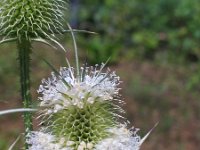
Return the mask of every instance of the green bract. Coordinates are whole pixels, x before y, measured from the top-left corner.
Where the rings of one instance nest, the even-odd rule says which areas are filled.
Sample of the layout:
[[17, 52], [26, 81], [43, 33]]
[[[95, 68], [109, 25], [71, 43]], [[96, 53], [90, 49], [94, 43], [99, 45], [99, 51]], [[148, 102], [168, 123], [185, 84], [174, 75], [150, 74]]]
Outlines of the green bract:
[[54, 34], [62, 32], [63, 30], [64, 15], [63, 11], [66, 7], [66, 3], [62, 0], [3, 0], [0, 5], [1, 6], [0, 11], [0, 33], [3, 37], [7, 39], [10, 38], [15, 38], [21, 40], [22, 38], [29, 39], [34, 38], [51, 39]]

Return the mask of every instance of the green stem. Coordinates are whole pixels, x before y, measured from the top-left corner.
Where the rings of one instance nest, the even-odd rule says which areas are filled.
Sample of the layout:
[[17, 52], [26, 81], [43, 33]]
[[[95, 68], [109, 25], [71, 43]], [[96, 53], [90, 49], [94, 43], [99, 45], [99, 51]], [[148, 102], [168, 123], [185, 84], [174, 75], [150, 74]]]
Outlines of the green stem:
[[[25, 39], [17, 42], [19, 55], [20, 75], [21, 93], [21, 95], [23, 103], [23, 107], [26, 108], [30, 108], [32, 107], [32, 103], [30, 89], [30, 78], [29, 74], [30, 70], [29, 71], [30, 62], [31, 44], [31, 42]], [[24, 112], [23, 117], [24, 121], [25, 135], [25, 149], [28, 149], [28, 145], [29, 146], [26, 141], [27, 141], [27, 135], [31, 130], [32, 132], [32, 113], [30, 112]]]

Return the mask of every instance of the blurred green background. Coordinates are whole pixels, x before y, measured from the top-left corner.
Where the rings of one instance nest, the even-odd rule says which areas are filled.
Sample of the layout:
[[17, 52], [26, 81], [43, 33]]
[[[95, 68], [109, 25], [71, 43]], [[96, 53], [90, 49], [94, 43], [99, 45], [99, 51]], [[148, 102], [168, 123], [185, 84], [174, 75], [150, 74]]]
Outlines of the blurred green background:
[[[108, 66], [118, 74], [123, 82], [121, 93], [123, 98], [127, 104], [123, 107], [127, 112], [127, 117], [130, 121], [132, 125], [141, 129], [140, 135], [147, 133], [158, 121], [159, 124], [142, 147], [145, 150], [197, 150], [200, 145], [200, 91], [200, 5], [199, 0], [113, 0], [71, 0], [69, 6], [68, 19], [73, 28], [93, 31], [99, 34], [94, 34], [77, 33], [76, 37], [79, 48], [80, 58], [81, 63], [87, 62], [89, 65], [98, 64], [105, 61], [110, 58]], [[8, 44], [0, 45], [0, 110], [21, 106], [19, 91], [18, 64], [17, 57], [16, 44]], [[40, 83], [41, 79], [50, 75], [51, 70], [37, 55], [46, 58], [50, 62], [58, 69], [62, 66], [66, 65], [64, 54], [58, 50], [54, 50], [42, 44], [33, 43], [33, 51], [38, 55], [32, 54], [32, 66], [31, 70], [33, 98], [36, 106], [38, 96], [36, 91]], [[4, 150], [23, 130], [21, 114], [0, 116], [0, 149]], [[66, 34], [61, 40], [63, 44], [68, 49], [67, 56], [74, 65], [74, 57], [72, 44], [70, 35]], [[17, 150], [18, 150], [21, 144], [19, 144]]]

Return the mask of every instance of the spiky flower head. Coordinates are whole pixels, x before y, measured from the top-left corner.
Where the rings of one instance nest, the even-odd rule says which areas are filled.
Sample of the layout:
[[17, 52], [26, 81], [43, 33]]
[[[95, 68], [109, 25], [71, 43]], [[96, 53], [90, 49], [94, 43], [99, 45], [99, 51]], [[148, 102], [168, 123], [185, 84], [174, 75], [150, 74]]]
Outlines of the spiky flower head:
[[29, 39], [29, 40], [34, 38], [51, 39], [53, 34], [62, 32], [63, 30], [64, 13], [63, 10], [66, 9], [66, 2], [63, 0], [2, 0], [0, 3], [0, 34], [6, 39], [16, 39], [20, 40], [23, 38]]
[[42, 118], [41, 123], [42, 127], [39, 131], [30, 133], [27, 143], [31, 145], [28, 150], [102, 150], [139, 150], [141, 145], [148, 136], [151, 131], [143, 138], [140, 138], [137, 133], [138, 129], [133, 128], [129, 129], [127, 127], [127, 122], [125, 118], [122, 124], [119, 121], [120, 114], [124, 112], [119, 105], [122, 101], [119, 100], [119, 90], [118, 86], [120, 82], [119, 78], [115, 73], [108, 70], [107, 72], [103, 72], [104, 64], [100, 66], [90, 67], [82, 67], [81, 70], [80, 76], [75, 74], [74, 68], [70, 67], [62, 67], [59, 72], [56, 71], [52, 73], [51, 77], [47, 79], [43, 79], [38, 91], [41, 95], [40, 99], [41, 114], [38, 118]]
[[46, 127], [42, 130], [48, 133], [49, 131], [53, 135], [58, 139], [64, 138], [66, 143], [69, 141], [73, 141], [72, 147], [75, 149], [79, 149], [81, 147], [89, 147], [93, 148], [96, 143], [109, 136], [110, 134], [107, 129], [114, 127], [118, 124], [117, 120], [123, 110], [115, 103], [113, 101], [119, 102], [118, 95], [119, 90], [118, 86], [120, 82], [118, 76], [113, 72], [108, 71], [106, 72], [102, 72], [104, 65], [103, 63], [101, 66], [89, 67], [81, 67], [81, 76], [76, 76], [75, 73], [74, 68], [71, 67], [67, 68], [64, 67], [60, 69], [60, 72], [53, 72], [51, 78], [46, 79], [42, 80], [42, 84], [37, 92], [41, 93], [42, 97], [40, 97], [41, 102], [40, 105], [43, 109], [42, 115], [43, 117], [43, 123]]

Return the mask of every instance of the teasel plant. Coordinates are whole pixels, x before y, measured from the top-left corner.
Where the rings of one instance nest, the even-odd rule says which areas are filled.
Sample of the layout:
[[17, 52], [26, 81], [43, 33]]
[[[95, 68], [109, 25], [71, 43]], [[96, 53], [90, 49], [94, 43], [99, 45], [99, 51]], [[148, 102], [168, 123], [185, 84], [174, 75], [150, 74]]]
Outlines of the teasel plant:
[[[54, 48], [59, 47], [64, 50], [65, 50], [56, 37], [57, 34], [62, 34], [65, 30], [65, 17], [64, 13], [67, 7], [67, 3], [63, 0], [1, 0], [0, 5], [0, 35], [2, 38], [0, 44], [5, 43], [11, 42], [15, 42], [17, 46], [18, 51], [18, 55], [20, 75], [21, 95], [23, 103], [23, 109], [10, 110], [2, 112], [2, 114], [13, 112], [23, 111], [24, 112], [23, 116], [24, 120], [25, 134], [26, 139], [28, 134], [32, 129], [32, 113], [30, 112], [32, 107], [32, 103], [30, 89], [30, 64], [32, 49], [32, 42], [34, 41], [43, 43], [48, 45]], [[25, 149], [28, 149], [28, 143], [25, 144]]]
[[[68, 24], [67, 27], [70, 30], [65, 30], [65, 20], [64, 13], [67, 3], [63, 0], [2, 0], [0, 3], [0, 36], [2, 36], [0, 44], [10, 42], [16, 42], [18, 50], [18, 54], [20, 72], [21, 94], [24, 108], [2, 111], [1, 110], [0, 115], [15, 112], [24, 112], [25, 140], [25, 149], [28, 150], [112, 150], [139, 150], [141, 145], [148, 136], [152, 130], [150, 130], [142, 139], [137, 133], [139, 129], [133, 128], [128, 128], [129, 122], [123, 117], [125, 112], [121, 106], [124, 103], [119, 94], [119, 90], [120, 78], [113, 72], [108, 69], [105, 71], [106, 63], [104, 64], [88, 67], [86, 64], [81, 67], [79, 66], [78, 53], [74, 32]], [[56, 45], [65, 51], [65, 49], [58, 41], [55, 35], [70, 32], [74, 43], [75, 58], [76, 64], [75, 68], [71, 66], [67, 59], [67, 67], [61, 67], [59, 72], [47, 61], [43, 59], [53, 70], [50, 78], [43, 79], [37, 93], [41, 94], [39, 106], [40, 113], [38, 117], [40, 121], [40, 127], [38, 131], [32, 131], [32, 112], [37, 110], [32, 108], [32, 103], [30, 91], [30, 56], [32, 52], [32, 42], [34, 41], [43, 43], [55, 48]], [[19, 138], [16, 140], [9, 149], [13, 148]]]
[[81, 67], [79, 66], [78, 53], [75, 37], [70, 26], [69, 26], [74, 44], [76, 67], [72, 67], [66, 58], [67, 66], [65, 67], [61, 67], [58, 72], [49, 62], [45, 61], [53, 70], [50, 77], [46, 79], [43, 79], [38, 91], [40, 95], [39, 100], [39, 113], [37, 118], [40, 122], [38, 131], [33, 131], [28, 135], [29, 137], [27, 143], [31, 145], [28, 150], [46, 150], [44, 149], [53, 150], [139, 150], [142, 144], [149, 135], [153, 129], [151, 129], [142, 139], [137, 133], [139, 129], [133, 127], [129, 128], [130, 122], [124, 117], [125, 111], [121, 108], [125, 103], [121, 98], [119, 91], [120, 77], [114, 72], [109, 69], [105, 69], [106, 63], [102, 63], [101, 65], [89, 66], [89, 67], [85, 64]]

